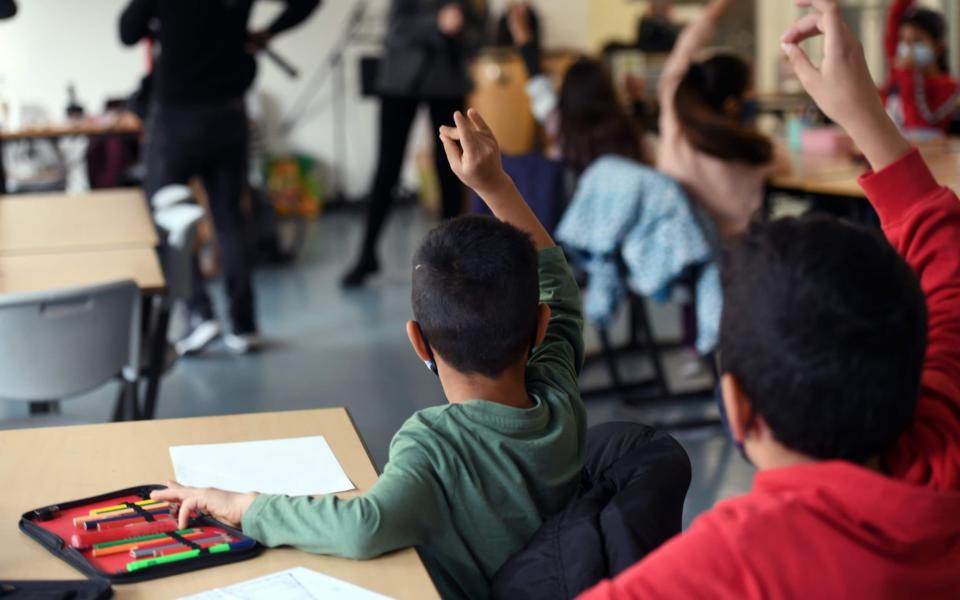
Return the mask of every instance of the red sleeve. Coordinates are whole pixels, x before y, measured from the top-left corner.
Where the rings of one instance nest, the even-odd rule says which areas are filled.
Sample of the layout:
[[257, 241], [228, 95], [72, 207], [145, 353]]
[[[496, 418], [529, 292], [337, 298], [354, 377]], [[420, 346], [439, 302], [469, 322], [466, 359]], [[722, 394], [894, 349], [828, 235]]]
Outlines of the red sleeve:
[[891, 67], [893, 60], [896, 56], [899, 39], [899, 29], [902, 20], [907, 11], [911, 9], [916, 0], [896, 0], [890, 9], [888, 14], [884, 42], [885, 51]]
[[755, 585], [749, 583], [747, 571], [741, 561], [742, 550], [734, 550], [724, 532], [723, 523], [728, 520], [720, 518], [717, 507], [699, 518], [688, 531], [676, 536], [651, 554], [613, 579], [603, 581], [578, 597], [578, 600], [617, 600], [715, 598], [756, 598]]
[[914, 151], [884, 170], [861, 177], [861, 185], [877, 211], [888, 240], [916, 271], [927, 299], [929, 317], [927, 354], [923, 370], [921, 394], [913, 426], [901, 438], [886, 458], [891, 471], [898, 479], [942, 490], [960, 490], [960, 202], [954, 192], [938, 184], [918, 151]]

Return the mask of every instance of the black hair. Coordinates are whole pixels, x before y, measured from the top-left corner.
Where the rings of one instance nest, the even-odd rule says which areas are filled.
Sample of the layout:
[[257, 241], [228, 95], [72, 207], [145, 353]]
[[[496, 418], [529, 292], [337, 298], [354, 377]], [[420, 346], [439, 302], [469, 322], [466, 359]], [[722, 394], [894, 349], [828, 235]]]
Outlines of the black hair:
[[458, 372], [494, 377], [525, 359], [538, 323], [539, 292], [538, 275], [538, 254], [529, 235], [510, 225], [491, 217], [472, 215], [451, 220], [431, 231], [426, 237], [414, 257], [412, 304], [414, 314], [430, 343], [432, 350]]
[[754, 165], [766, 164], [774, 158], [774, 148], [772, 142], [752, 127], [743, 123], [738, 116], [728, 114], [724, 106], [731, 99], [742, 102], [752, 80], [751, 66], [740, 57], [730, 53], [720, 53], [699, 63], [692, 64], [678, 86], [674, 101], [677, 117], [685, 136], [692, 146], [701, 152], [726, 161], [739, 161]]
[[921, 373], [927, 341], [927, 315], [925, 299], [914, 271], [878, 232], [822, 216], [778, 220], [766, 226], [755, 226], [725, 249], [723, 261], [724, 308], [721, 321], [720, 348], [721, 371], [735, 376], [756, 412], [764, 418], [779, 441], [791, 449], [822, 460], [838, 459], [863, 462], [883, 451], [911, 424], [919, 395]]
[[591, 163], [602, 155], [611, 154], [622, 156], [641, 162], [645, 162], [639, 126], [628, 114], [620, 102], [608, 71], [602, 63], [593, 59], [581, 58], [569, 68], [565, 76], [559, 96], [558, 110], [560, 116], [559, 135], [562, 154], [567, 163], [578, 173], [582, 173]]
[[[941, 13], [930, 9], [919, 7], [915, 7], [908, 11], [900, 21], [900, 26], [913, 26], [927, 34], [937, 43], [945, 42], [947, 33], [947, 26], [946, 21]], [[942, 48], [937, 58], [939, 68], [945, 72], [949, 72], [949, 64], [946, 49]]]

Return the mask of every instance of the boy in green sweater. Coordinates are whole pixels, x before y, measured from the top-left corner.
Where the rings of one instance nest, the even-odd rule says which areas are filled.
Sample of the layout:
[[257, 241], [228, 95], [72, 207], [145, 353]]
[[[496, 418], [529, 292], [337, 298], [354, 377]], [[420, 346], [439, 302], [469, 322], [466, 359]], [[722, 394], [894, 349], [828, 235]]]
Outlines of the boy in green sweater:
[[449, 404], [420, 410], [406, 422], [391, 443], [389, 461], [379, 481], [367, 492], [352, 499], [273, 496], [181, 487], [174, 483], [152, 495], [155, 499], [179, 502], [181, 526], [193, 510], [201, 510], [227, 523], [241, 526], [244, 532], [267, 546], [291, 545], [312, 552], [364, 560], [404, 547], [417, 546], [444, 598], [487, 598], [490, 580], [502, 564], [530, 539], [544, 518], [562, 509], [576, 492], [585, 443], [585, 411], [579, 394], [578, 375], [583, 360], [582, 321], [578, 288], [563, 257], [502, 168], [497, 141], [478, 113], [471, 110], [468, 116], [455, 114], [456, 127], [442, 127], [440, 137], [455, 173], [482, 197], [497, 218], [472, 216], [451, 220], [428, 234], [414, 258], [412, 303], [416, 321], [407, 322], [407, 332], [415, 352], [439, 377]]

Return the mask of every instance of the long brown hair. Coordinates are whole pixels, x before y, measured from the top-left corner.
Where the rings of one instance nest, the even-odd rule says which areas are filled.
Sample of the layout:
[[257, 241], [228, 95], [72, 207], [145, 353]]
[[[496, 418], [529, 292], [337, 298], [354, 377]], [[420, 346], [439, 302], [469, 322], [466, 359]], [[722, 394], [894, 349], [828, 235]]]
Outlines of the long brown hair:
[[750, 67], [742, 58], [731, 54], [719, 54], [702, 62], [691, 65], [678, 87], [674, 101], [677, 116], [684, 134], [692, 146], [701, 152], [723, 160], [759, 165], [771, 162], [774, 154], [773, 144], [768, 138], [742, 122], [738, 116], [731, 115], [724, 109], [730, 99], [742, 102], [751, 80]]
[[560, 117], [559, 136], [563, 157], [576, 172], [581, 173], [595, 160], [604, 154], [614, 154], [644, 162], [640, 128], [621, 105], [607, 70], [603, 64], [595, 60], [583, 58], [570, 67], [565, 77], [560, 93], [558, 110]]

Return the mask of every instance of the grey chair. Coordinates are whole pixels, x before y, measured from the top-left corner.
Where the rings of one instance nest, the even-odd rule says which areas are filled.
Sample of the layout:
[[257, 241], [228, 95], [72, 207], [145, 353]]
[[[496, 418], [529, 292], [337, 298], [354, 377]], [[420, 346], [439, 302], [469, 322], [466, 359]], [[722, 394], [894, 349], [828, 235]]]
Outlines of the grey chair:
[[139, 418], [137, 382], [140, 357], [141, 291], [134, 281], [119, 281], [114, 283], [74, 289], [0, 296], [0, 386], [0, 399], [47, 402], [73, 397], [95, 389], [118, 377], [123, 385], [114, 414], [115, 421]]

